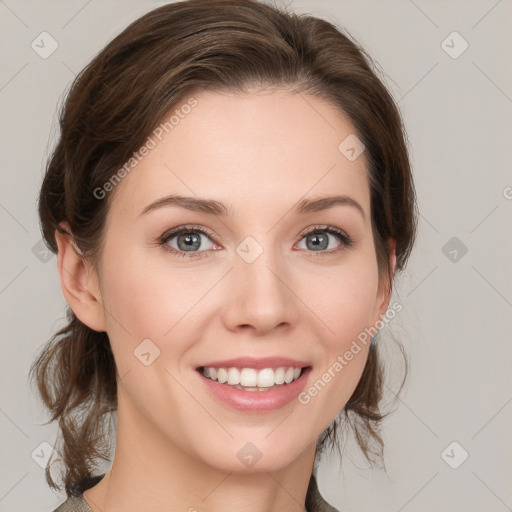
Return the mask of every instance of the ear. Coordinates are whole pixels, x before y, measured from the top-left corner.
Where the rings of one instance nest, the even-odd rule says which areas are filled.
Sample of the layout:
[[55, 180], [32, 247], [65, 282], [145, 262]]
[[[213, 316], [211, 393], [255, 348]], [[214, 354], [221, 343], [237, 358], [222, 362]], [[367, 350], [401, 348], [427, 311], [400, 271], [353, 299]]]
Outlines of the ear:
[[395, 272], [396, 264], [396, 240], [393, 238], [389, 238], [387, 242], [390, 265], [390, 273], [389, 278], [383, 278], [379, 284], [374, 313], [374, 321], [373, 326], [385, 314], [388, 308], [391, 296], [391, 283]]
[[97, 274], [90, 264], [75, 245], [70, 227], [67, 222], [63, 222], [59, 225], [70, 234], [63, 233], [57, 229], [55, 235], [58, 248], [58, 269], [62, 291], [70, 308], [80, 321], [95, 331], [105, 331], [105, 316]]

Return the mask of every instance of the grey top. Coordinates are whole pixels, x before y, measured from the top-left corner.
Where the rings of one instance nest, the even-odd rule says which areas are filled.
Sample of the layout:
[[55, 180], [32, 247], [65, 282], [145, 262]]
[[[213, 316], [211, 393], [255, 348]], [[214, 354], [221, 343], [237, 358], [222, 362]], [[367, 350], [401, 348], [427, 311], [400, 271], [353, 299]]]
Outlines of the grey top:
[[[306, 496], [306, 512], [340, 512], [324, 500], [319, 491], [316, 479], [314, 474], [312, 474], [310, 480]], [[52, 512], [93, 512], [83, 497], [83, 492], [97, 483], [105, 475], [101, 475], [90, 480], [89, 485], [85, 485], [77, 496], [70, 496], [57, 508]]]

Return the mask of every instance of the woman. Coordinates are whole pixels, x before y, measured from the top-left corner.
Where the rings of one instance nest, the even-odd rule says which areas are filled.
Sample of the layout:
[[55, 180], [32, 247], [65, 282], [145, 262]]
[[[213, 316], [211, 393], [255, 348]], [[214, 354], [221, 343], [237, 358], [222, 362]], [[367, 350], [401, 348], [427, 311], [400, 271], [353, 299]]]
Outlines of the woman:
[[[336, 446], [339, 421], [347, 419], [366, 458], [383, 457], [380, 432], [383, 368], [377, 352], [376, 333], [386, 319], [394, 275], [404, 268], [413, 244], [416, 221], [415, 197], [401, 117], [389, 93], [372, 70], [370, 57], [338, 29], [324, 20], [291, 14], [252, 0], [193, 0], [163, 6], [141, 17], [110, 42], [77, 77], [68, 95], [60, 119], [61, 137], [50, 159], [40, 193], [39, 211], [45, 242], [57, 254], [61, 286], [69, 307], [68, 325], [55, 334], [31, 368], [52, 419], [59, 422], [62, 440], [56, 450], [64, 466], [62, 479], [68, 498], [56, 511], [232, 510], [236, 505], [246, 511], [334, 510], [318, 492], [314, 471], [326, 446]], [[110, 470], [98, 475], [99, 462], [109, 459], [115, 435], [115, 452]], [[48, 484], [59, 488], [47, 467]], [[115, 411], [114, 429], [108, 421]]]

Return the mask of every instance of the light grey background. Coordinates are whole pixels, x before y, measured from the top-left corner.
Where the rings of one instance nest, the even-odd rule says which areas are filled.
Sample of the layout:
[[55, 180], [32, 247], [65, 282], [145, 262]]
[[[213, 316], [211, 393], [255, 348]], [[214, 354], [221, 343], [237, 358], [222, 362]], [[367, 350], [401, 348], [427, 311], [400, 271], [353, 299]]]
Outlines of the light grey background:
[[[300, 12], [310, 12], [340, 24], [359, 40], [385, 71], [387, 83], [403, 113], [411, 143], [411, 153], [421, 214], [418, 239], [408, 269], [398, 283], [394, 297], [405, 306], [390, 327], [406, 348], [411, 361], [411, 377], [395, 413], [384, 423], [388, 474], [370, 469], [353, 445], [347, 445], [340, 474], [336, 458], [326, 459], [319, 472], [320, 490], [332, 504], [345, 511], [472, 511], [499, 512], [512, 509], [512, 441], [511, 330], [512, 326], [511, 243], [512, 176], [510, 170], [512, 139], [512, 37], [510, 27], [512, 4], [511, 0], [448, 1], [404, 0], [382, 1], [333, 0], [329, 1], [297, 0], [285, 3]], [[61, 294], [54, 256], [46, 262], [32, 252], [40, 237], [35, 203], [45, 160], [55, 139], [57, 104], [76, 73], [115, 35], [141, 14], [165, 2], [133, 0], [74, 0], [58, 1], [0, 0], [0, 37], [1, 41], [0, 104], [2, 115], [0, 217], [2, 236], [0, 275], [1, 338], [0, 455], [0, 510], [4, 512], [49, 512], [65, 498], [49, 490], [36, 459], [49, 451], [44, 443], [55, 443], [56, 425], [41, 425], [48, 420], [27, 380], [28, 369], [40, 347], [64, 321], [65, 302]], [[44, 60], [30, 45], [45, 30], [59, 43], [56, 51]], [[455, 470], [451, 466], [461, 462], [464, 449], [470, 456]], [[443, 246], [456, 236], [458, 246]], [[465, 41], [470, 45], [456, 59]]]

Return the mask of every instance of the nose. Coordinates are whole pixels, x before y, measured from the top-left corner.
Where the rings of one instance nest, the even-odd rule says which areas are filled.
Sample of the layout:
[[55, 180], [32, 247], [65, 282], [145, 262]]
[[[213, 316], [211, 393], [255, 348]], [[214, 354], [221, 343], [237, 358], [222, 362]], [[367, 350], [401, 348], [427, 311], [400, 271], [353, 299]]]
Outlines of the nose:
[[236, 257], [232, 271], [228, 273], [227, 296], [225, 305], [222, 311], [222, 319], [226, 328], [234, 332], [246, 330], [252, 330], [260, 337], [276, 329], [282, 329], [291, 328], [298, 319], [298, 299], [289, 283], [290, 279], [289, 274], [282, 263], [268, 251], [264, 251], [255, 261], [249, 263], [239, 256]]

